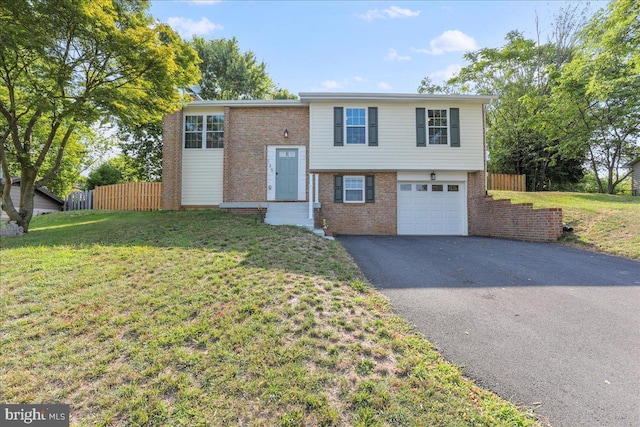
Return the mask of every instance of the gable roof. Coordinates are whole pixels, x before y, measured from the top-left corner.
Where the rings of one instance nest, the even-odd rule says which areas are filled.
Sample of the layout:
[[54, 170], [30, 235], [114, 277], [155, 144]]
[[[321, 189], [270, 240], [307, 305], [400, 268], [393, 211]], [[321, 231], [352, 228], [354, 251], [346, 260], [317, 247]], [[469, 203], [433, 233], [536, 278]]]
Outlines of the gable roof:
[[[43, 196], [48, 198], [61, 205], [61, 207], [64, 203], [64, 201], [56, 196], [46, 189], [47, 188], [41, 187], [43, 188], [36, 188], [36, 192], [41, 194]], [[17, 177], [12, 177], [12, 185], [19, 185], [21, 181], [21, 178]]]
[[624, 167], [633, 168], [635, 164], [639, 163], [640, 161], [640, 157], [638, 157], [623, 165]]

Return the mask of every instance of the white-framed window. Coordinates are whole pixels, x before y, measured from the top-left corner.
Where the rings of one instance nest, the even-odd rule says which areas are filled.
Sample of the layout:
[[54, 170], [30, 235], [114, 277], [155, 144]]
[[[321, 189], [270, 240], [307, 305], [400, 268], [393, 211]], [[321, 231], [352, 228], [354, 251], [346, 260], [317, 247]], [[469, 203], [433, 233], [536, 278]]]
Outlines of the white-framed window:
[[184, 149], [210, 149], [223, 148], [224, 132], [224, 116], [221, 114], [214, 114], [210, 115], [186, 115], [184, 121], [185, 125], [184, 130]]
[[428, 133], [428, 145], [448, 145], [448, 118], [446, 109], [429, 109], [427, 113]]
[[345, 203], [365, 203], [365, 176], [344, 176], [344, 195], [343, 199]]
[[345, 108], [345, 120], [346, 144], [359, 144], [363, 145], [367, 143], [367, 131], [366, 133], [367, 125], [366, 108]]
[[206, 118], [206, 148], [223, 148], [224, 130], [224, 115], [207, 115]]
[[203, 117], [204, 116], [185, 116], [185, 130], [184, 139], [185, 143], [184, 147], [189, 149], [192, 148], [202, 148]]

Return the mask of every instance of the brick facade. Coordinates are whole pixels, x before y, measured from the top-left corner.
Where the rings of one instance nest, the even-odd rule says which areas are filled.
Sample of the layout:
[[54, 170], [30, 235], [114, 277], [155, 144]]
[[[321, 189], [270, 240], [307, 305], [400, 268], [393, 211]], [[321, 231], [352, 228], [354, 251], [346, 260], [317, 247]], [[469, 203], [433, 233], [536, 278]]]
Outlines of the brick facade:
[[[397, 234], [397, 176], [396, 172], [357, 173], [319, 173], [319, 200], [322, 208], [316, 211], [316, 218], [321, 226], [324, 219], [328, 227], [326, 231], [330, 235], [342, 234], [393, 235]], [[334, 203], [333, 198], [334, 184], [333, 180], [334, 175], [375, 175], [375, 203]]]
[[[308, 107], [274, 107], [252, 108], [232, 108], [226, 107], [225, 114], [224, 181], [223, 196], [224, 202], [258, 202], [267, 200], [267, 146], [273, 145], [294, 146], [306, 146], [308, 156], [309, 126], [309, 112]], [[284, 137], [285, 128], [288, 132], [288, 138]], [[306, 174], [308, 174], [308, 157]]]
[[182, 189], [182, 119], [183, 115], [181, 110], [171, 114], [165, 115], [163, 119], [163, 149], [162, 172], [162, 209], [169, 210], [177, 210], [181, 209]]

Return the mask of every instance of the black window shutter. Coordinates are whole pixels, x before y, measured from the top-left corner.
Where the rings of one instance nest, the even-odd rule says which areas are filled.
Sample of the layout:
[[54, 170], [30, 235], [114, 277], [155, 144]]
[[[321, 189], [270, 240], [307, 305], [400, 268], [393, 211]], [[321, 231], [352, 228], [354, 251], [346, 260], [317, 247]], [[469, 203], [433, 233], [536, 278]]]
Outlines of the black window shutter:
[[375, 201], [375, 193], [374, 176], [372, 175], [367, 175], [365, 178], [365, 202], [368, 203], [374, 203]]
[[451, 133], [450, 146], [453, 147], [460, 147], [460, 125], [459, 112], [459, 108], [450, 108], [450, 135]]
[[343, 111], [343, 107], [334, 107], [334, 146], [344, 146], [343, 140], [344, 136], [343, 127], [344, 115]]
[[368, 110], [368, 146], [378, 146], [378, 107], [369, 107]]
[[425, 108], [416, 108], [416, 137], [417, 135], [416, 145], [419, 147], [426, 147], [426, 115]]
[[335, 175], [334, 178], [334, 203], [343, 203], [343, 176], [339, 175]]

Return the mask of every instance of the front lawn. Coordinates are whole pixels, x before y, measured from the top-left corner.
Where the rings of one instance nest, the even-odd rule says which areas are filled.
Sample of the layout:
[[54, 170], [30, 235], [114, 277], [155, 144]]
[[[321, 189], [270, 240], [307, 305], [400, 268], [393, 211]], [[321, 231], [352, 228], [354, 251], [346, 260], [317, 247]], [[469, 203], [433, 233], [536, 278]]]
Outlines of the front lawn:
[[640, 197], [585, 193], [541, 192], [522, 192], [490, 191], [495, 199], [510, 199], [515, 203], [533, 203], [534, 208], [560, 207], [563, 211], [563, 219], [566, 224], [574, 228], [574, 232], [563, 237], [562, 242], [574, 245], [583, 248], [592, 249], [616, 255], [640, 260]]
[[429, 344], [403, 320], [392, 314], [387, 300], [369, 287], [352, 261], [340, 245], [293, 227], [275, 227], [258, 224], [253, 217], [241, 217], [215, 211], [127, 213], [85, 211], [47, 215], [34, 219], [30, 235], [2, 240], [0, 248], [1, 271], [0, 304], [0, 403], [70, 403], [73, 425], [86, 426], [417, 426], [531, 426], [536, 422], [528, 415], [462, 377], [458, 369], [444, 361]]

